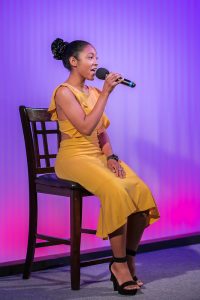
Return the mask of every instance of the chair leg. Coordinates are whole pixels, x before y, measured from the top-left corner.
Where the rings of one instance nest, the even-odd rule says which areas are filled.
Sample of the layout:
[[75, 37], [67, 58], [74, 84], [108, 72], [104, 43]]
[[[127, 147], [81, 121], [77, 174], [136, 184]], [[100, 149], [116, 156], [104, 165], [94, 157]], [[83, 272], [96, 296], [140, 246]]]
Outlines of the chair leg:
[[82, 214], [82, 196], [80, 192], [75, 190], [74, 189], [71, 193], [70, 200], [70, 237], [71, 243], [70, 252], [71, 274], [71, 289], [74, 290], [79, 290], [80, 288], [80, 252], [81, 236]]
[[31, 268], [33, 263], [35, 251], [36, 238], [37, 230], [37, 217], [38, 213], [37, 196], [37, 192], [33, 189], [30, 188], [29, 197], [29, 229], [28, 242], [26, 258], [24, 268], [23, 275], [23, 279], [28, 279], [30, 276], [31, 272]]

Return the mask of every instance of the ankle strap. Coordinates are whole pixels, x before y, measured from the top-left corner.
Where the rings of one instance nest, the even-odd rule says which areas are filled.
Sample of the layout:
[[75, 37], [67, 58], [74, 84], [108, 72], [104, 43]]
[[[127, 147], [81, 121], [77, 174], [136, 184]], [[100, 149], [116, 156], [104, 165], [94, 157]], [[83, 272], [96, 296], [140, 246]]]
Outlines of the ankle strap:
[[113, 262], [124, 263], [122, 262], [127, 262], [127, 257], [126, 256], [124, 257], [114, 257], [113, 255]]
[[131, 256], [135, 256], [136, 255], [136, 251], [135, 250], [127, 249], [126, 250], [126, 254]]

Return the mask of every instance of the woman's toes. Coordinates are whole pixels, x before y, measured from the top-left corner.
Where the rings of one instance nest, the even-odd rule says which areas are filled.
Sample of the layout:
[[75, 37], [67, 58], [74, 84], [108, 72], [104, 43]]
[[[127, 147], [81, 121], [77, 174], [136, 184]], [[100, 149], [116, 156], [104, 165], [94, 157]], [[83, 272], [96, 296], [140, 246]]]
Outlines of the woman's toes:
[[133, 276], [133, 280], [136, 281], [138, 286], [140, 287], [144, 284], [141, 280], [136, 277], [138, 276]]

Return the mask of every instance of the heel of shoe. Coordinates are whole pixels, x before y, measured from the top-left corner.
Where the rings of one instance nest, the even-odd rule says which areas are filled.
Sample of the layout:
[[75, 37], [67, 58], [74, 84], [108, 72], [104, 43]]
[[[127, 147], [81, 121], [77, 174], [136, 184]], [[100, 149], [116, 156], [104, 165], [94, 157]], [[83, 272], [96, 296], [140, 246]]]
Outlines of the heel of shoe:
[[118, 289], [118, 285], [116, 281], [116, 279], [113, 273], [112, 272], [111, 270], [110, 282], [111, 280], [113, 283], [113, 287], [114, 291], [117, 291]]
[[118, 285], [116, 281], [113, 281], [113, 287], [114, 291], [118, 291]]

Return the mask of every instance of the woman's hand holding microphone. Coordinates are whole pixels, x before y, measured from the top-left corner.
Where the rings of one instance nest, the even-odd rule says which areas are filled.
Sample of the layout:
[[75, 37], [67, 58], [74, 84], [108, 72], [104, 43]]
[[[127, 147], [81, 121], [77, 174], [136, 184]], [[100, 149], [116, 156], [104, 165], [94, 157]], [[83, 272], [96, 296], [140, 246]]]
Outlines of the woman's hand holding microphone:
[[110, 72], [106, 77], [104, 83], [102, 91], [103, 94], [104, 92], [110, 94], [115, 87], [116, 86], [121, 82], [122, 82], [124, 78], [123, 78], [121, 74], [117, 73]]

